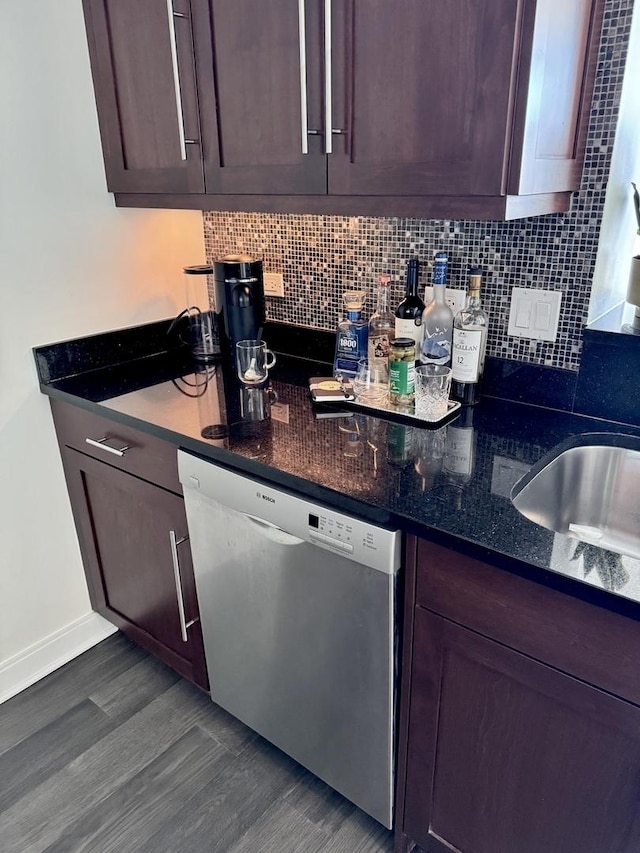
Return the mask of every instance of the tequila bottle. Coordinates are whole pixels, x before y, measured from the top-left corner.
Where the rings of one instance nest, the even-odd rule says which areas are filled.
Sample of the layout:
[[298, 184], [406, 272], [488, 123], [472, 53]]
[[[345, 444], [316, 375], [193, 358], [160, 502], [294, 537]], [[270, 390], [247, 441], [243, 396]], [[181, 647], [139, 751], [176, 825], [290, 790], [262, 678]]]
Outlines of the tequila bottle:
[[368, 346], [368, 358], [371, 365], [387, 365], [388, 361], [390, 341], [395, 337], [395, 318], [389, 307], [391, 278], [388, 274], [379, 275], [377, 291], [376, 309], [369, 321]]
[[356, 290], [344, 291], [343, 302], [345, 310], [345, 317], [338, 323], [334, 364], [334, 376], [340, 376], [354, 378], [357, 372], [359, 360], [367, 357], [368, 323], [362, 319], [362, 311], [365, 295], [364, 291]]

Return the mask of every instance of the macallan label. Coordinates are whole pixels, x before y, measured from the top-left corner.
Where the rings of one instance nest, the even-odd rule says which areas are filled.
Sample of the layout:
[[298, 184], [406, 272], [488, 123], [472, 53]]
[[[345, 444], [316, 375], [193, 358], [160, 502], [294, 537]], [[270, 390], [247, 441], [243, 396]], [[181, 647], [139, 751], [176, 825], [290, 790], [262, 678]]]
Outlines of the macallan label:
[[482, 347], [483, 329], [454, 329], [453, 334], [452, 377], [453, 381], [474, 383], [479, 381]]

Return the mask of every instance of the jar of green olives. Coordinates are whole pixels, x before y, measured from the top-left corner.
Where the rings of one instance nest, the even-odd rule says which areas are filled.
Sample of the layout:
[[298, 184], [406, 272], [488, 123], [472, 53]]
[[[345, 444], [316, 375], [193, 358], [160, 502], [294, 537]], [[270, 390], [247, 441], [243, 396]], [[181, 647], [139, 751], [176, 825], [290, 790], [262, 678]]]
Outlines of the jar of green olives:
[[390, 341], [389, 356], [389, 391], [390, 401], [395, 405], [413, 404], [415, 391], [415, 341], [410, 338], [395, 338]]

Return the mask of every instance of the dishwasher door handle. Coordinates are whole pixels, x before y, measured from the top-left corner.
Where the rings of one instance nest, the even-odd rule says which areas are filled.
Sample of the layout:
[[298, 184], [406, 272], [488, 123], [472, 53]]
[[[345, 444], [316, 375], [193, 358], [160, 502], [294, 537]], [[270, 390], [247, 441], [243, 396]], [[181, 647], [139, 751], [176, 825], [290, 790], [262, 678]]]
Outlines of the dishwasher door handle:
[[304, 540], [286, 532], [276, 525], [263, 519], [244, 513], [244, 517], [248, 520], [268, 539], [278, 544], [287, 545], [294, 545], [303, 544]]

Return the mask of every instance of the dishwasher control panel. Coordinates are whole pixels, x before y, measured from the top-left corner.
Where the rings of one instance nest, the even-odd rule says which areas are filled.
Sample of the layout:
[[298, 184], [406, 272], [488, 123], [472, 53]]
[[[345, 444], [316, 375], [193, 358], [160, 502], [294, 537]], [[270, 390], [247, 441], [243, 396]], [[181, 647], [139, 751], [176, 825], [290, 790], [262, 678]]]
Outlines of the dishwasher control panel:
[[[327, 513], [320, 515], [309, 513], [309, 541], [332, 548], [340, 553], [354, 554], [354, 529], [352, 524], [342, 518], [336, 519]], [[376, 546], [373, 540], [374, 549]]]
[[202, 499], [211, 500], [266, 525], [270, 525], [290, 535], [369, 567], [393, 575], [400, 567], [401, 533], [396, 530], [390, 530], [323, 506], [294, 494], [284, 491], [180, 450], [178, 454], [179, 475], [183, 488], [199, 494]]

